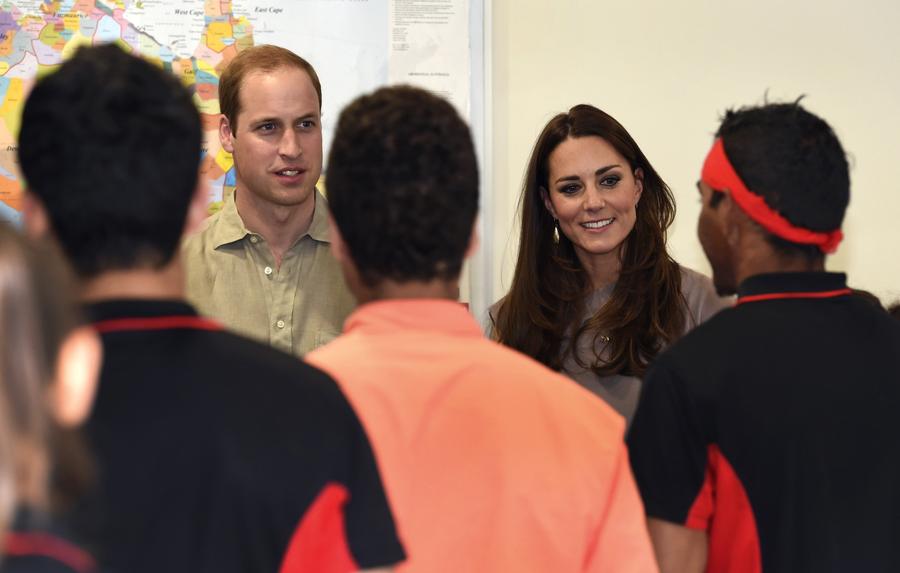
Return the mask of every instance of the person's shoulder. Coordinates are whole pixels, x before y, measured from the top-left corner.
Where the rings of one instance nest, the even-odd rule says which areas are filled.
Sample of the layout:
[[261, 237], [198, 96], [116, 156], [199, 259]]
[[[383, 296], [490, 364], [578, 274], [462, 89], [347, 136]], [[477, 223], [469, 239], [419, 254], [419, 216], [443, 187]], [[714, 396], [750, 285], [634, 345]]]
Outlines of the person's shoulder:
[[693, 269], [679, 265], [681, 276], [681, 292], [688, 309], [688, 322], [687, 329], [689, 330], [695, 326], [706, 321], [724, 309], [731, 307], [734, 303], [734, 297], [719, 295], [711, 278]]
[[483, 340], [482, 361], [485, 369], [484, 378], [504, 385], [506, 390], [514, 394], [513, 401], [528, 399], [531, 407], [555, 418], [557, 423], [574, 431], [584, 431], [593, 436], [613, 437], [620, 436], [624, 430], [624, 418], [603, 400], [562, 373], [554, 371], [530, 357], [494, 341]]
[[205, 333], [205, 342], [197, 347], [198, 354], [194, 359], [203, 370], [203, 377], [221, 391], [217, 393], [223, 400], [227, 396], [244, 400], [246, 405], [264, 403], [273, 408], [288, 408], [298, 413], [305, 410], [327, 407], [343, 410], [347, 407], [345, 399], [333, 378], [325, 372], [301, 359], [251, 339], [224, 330]]
[[71, 536], [59, 524], [51, 520], [46, 514], [25, 509], [18, 509], [11, 530], [4, 535], [3, 546], [3, 559], [0, 563], [0, 573], [93, 573], [98, 570], [95, 559], [84, 549], [72, 540]]
[[222, 216], [222, 210], [219, 210], [208, 217], [201, 223], [200, 227], [186, 236], [182, 242], [181, 247], [183, 254], [187, 257], [198, 256], [207, 250], [212, 248], [212, 238], [218, 225]]
[[507, 296], [504, 296], [488, 307], [483, 323], [483, 329], [485, 333], [489, 338], [496, 339], [497, 322], [499, 315], [501, 309], [507, 300]]
[[329, 380], [328, 376], [319, 369], [312, 366], [305, 361], [267, 345], [226, 330], [211, 333], [210, 344], [213, 348], [209, 350], [210, 355], [218, 354], [217, 362], [225, 368], [241, 365], [252, 367], [260, 376], [275, 380], [287, 379], [308, 380]]

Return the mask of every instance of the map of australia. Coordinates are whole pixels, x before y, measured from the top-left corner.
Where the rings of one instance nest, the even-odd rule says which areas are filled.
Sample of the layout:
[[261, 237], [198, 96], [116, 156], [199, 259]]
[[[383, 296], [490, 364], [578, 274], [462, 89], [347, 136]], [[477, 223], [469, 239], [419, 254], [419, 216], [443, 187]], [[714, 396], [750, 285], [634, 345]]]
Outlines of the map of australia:
[[[219, 200], [235, 186], [231, 156], [220, 148], [217, 132], [219, 122], [218, 79], [225, 66], [241, 50], [258, 43], [277, 43], [302, 54], [317, 67], [326, 92], [323, 114], [326, 145], [330, 138], [328, 119], [353, 96], [386, 81], [386, 26], [377, 26], [378, 21], [387, 21], [386, 3], [363, 0], [273, 0], [268, 3], [252, 0], [0, 0], [0, 219], [18, 220], [23, 184], [16, 161], [17, 141], [22, 106], [35, 80], [54, 69], [81, 46], [111, 42], [140, 55], [178, 76], [191, 91], [202, 117], [205, 136], [201, 168], [211, 184], [211, 201]], [[328, 98], [328, 89], [334, 89], [335, 97]], [[321, 62], [327, 59], [326, 70]]]

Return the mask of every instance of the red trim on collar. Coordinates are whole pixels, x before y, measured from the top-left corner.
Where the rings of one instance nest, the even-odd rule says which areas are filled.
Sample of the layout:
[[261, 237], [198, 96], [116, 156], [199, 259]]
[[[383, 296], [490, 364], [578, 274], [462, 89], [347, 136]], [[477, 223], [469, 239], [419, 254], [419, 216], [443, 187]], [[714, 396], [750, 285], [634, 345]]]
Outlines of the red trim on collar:
[[853, 294], [850, 288], [837, 289], [839, 290], [825, 291], [801, 292], [768, 293], [756, 295], [750, 295], [738, 298], [736, 305], [751, 302], [782, 299], [814, 299], [831, 298]]
[[185, 315], [181, 316], [171, 316], [113, 319], [97, 321], [93, 325], [98, 334], [122, 331], [137, 331], [179, 329], [189, 329], [213, 331], [219, 331], [224, 328], [217, 322], [203, 317]]
[[96, 563], [92, 556], [80, 548], [65, 540], [47, 533], [28, 533], [8, 532], [5, 537], [3, 552], [9, 556], [25, 557], [30, 556], [37, 556], [49, 558], [59, 562], [80, 573], [87, 573], [96, 569]]

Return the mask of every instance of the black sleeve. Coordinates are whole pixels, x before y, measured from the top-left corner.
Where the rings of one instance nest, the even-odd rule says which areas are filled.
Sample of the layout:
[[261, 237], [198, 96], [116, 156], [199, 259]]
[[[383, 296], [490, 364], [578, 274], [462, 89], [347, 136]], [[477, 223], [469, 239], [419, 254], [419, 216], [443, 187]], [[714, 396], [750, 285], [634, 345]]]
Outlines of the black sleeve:
[[705, 482], [708, 454], [708, 443], [700, 421], [701, 415], [689, 391], [666, 361], [663, 356], [646, 376], [643, 392], [627, 440], [632, 469], [648, 516], [704, 530], [711, 510], [710, 500], [706, 500]]
[[348, 573], [359, 570], [394, 565], [404, 560], [405, 556], [370, 444], [360, 422], [348, 401], [332, 379], [320, 371], [311, 370], [314, 381], [315, 406], [306, 416], [315, 421], [315, 426], [306, 426], [317, 431], [316, 449], [325, 472], [318, 475], [320, 489], [316, 491], [300, 522], [294, 530], [285, 551], [280, 573], [302, 573], [309, 571]]
[[344, 399], [346, 416], [347, 444], [344, 472], [340, 479], [349, 489], [349, 500], [345, 508], [345, 520], [350, 549], [355, 559], [362, 569], [391, 565], [403, 561], [405, 557], [374, 454], [364, 428], [349, 403]]

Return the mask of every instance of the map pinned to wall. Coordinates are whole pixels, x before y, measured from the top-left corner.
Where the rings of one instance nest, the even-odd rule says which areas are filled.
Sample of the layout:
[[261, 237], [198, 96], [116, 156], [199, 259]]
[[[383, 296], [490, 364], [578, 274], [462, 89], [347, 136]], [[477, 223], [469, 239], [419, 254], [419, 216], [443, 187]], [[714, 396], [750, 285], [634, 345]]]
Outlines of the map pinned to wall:
[[[295, 51], [314, 64], [323, 86], [323, 120], [324, 142], [327, 150], [339, 110], [356, 96], [392, 81], [404, 81], [390, 65], [391, 56], [390, 41], [394, 13], [416, 3], [427, 9], [431, 1], [410, 0], [356, 0], [0, 0], [0, 218], [17, 221], [20, 217], [22, 183], [16, 158], [22, 106], [37, 77], [50, 72], [83, 45], [113, 42], [130, 52], [137, 53], [179, 77], [192, 92], [202, 118], [205, 137], [201, 169], [210, 182], [210, 202], [216, 202], [234, 188], [235, 180], [231, 156], [220, 148], [217, 132], [219, 123], [218, 80], [223, 68], [239, 51], [256, 44], [276, 44]], [[454, 72], [466, 80], [458, 85], [458, 102], [468, 101], [468, 67]], [[468, 14], [465, 0], [438, 0], [438, 4], [460, 5], [459, 14]], [[461, 40], [469, 45], [465, 33]]]

